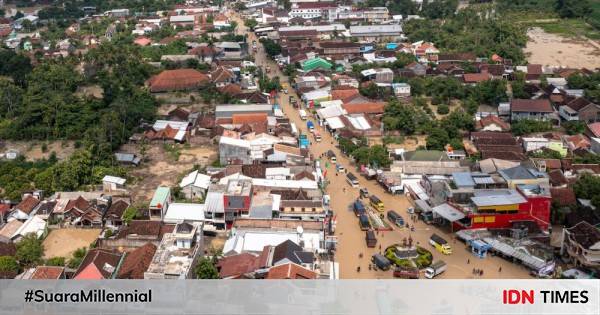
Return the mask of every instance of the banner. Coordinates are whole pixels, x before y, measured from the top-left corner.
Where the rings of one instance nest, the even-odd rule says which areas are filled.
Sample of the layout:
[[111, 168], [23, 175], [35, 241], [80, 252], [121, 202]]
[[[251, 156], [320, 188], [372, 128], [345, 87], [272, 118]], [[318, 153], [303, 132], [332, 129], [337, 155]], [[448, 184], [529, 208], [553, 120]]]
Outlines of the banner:
[[0, 280], [0, 314], [274, 314], [361, 314], [409, 314], [413, 315], [432, 314], [506, 315], [517, 314], [564, 314], [579, 315], [600, 313], [600, 280], [403, 280], [313, 280], [123, 280], [89, 281], [66, 280], [62, 281], [22, 280]]

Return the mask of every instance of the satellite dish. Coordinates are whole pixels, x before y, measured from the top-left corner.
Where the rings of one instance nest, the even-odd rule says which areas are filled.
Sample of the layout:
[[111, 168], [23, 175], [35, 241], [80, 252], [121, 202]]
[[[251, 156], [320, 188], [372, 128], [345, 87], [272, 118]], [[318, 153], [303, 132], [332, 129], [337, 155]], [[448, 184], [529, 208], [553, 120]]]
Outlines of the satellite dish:
[[297, 230], [296, 228], [298, 234], [302, 234], [303, 232], [303, 227], [301, 226], [297, 226]]

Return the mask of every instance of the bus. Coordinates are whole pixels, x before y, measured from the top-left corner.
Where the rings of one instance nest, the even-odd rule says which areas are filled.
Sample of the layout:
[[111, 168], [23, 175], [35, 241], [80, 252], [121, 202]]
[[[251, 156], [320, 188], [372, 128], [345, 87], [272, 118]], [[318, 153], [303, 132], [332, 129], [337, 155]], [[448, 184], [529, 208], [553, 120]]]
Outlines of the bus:
[[380, 212], [384, 212], [385, 210], [384, 204], [377, 196], [373, 195], [372, 194], [369, 198], [370, 202], [370, 205], [378, 211]]
[[355, 188], [359, 186], [359, 183], [357, 178], [352, 173], [348, 172], [346, 175], [346, 179], [349, 184], [353, 187]]

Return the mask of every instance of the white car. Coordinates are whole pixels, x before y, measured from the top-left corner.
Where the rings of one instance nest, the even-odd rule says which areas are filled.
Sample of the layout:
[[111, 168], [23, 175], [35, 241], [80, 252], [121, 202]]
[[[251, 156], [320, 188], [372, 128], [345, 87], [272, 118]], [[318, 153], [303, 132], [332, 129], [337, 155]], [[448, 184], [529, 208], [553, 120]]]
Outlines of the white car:
[[284, 94], [288, 94], [288, 89], [285, 89], [283, 90]]
[[409, 207], [408, 206], [407, 211], [409, 214], [413, 214], [415, 213], [414, 208], [415, 207]]

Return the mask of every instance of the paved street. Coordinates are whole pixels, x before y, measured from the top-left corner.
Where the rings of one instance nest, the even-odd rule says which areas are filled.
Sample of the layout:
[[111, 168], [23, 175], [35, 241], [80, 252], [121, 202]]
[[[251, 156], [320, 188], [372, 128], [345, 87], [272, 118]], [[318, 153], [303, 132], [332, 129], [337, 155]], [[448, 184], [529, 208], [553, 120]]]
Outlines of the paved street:
[[[357, 174], [356, 168], [334, 145], [333, 137], [323, 128], [316, 126], [323, 138], [322, 142], [316, 143], [313, 137], [307, 131], [306, 122], [301, 120], [297, 111], [288, 103], [288, 95], [283, 94], [277, 101], [290, 121], [295, 123], [301, 133], [308, 134], [311, 141], [310, 151], [316, 158], [328, 150], [332, 150], [336, 153], [338, 162], [359, 177], [360, 187], [366, 187], [371, 194], [375, 194], [384, 202], [386, 210], [395, 210], [405, 218], [410, 224], [414, 224], [416, 231], [412, 232], [405, 228], [396, 228], [392, 231], [377, 233], [378, 243], [377, 248], [367, 248], [365, 240], [365, 232], [361, 231], [358, 225], [358, 220], [352, 211], [347, 210], [350, 203], [358, 197], [358, 188], [353, 188], [348, 185], [343, 174], [336, 176], [335, 167], [331, 162], [327, 170], [327, 178], [330, 182], [327, 188], [327, 192], [331, 197], [331, 206], [337, 218], [336, 236], [338, 237], [338, 248], [334, 259], [340, 263], [340, 278], [344, 279], [353, 278], [392, 278], [392, 272], [370, 271], [368, 267], [371, 255], [379, 251], [379, 244], [382, 249], [394, 243], [401, 243], [402, 239], [410, 236], [419, 244], [432, 251], [435, 260], [442, 259], [449, 265], [448, 270], [438, 278], [475, 278], [472, 274], [473, 268], [484, 269], [483, 278], [529, 278], [528, 272], [526, 268], [496, 257], [489, 257], [485, 259], [479, 259], [472, 255], [461, 241], [455, 241], [452, 235], [435, 227], [424, 223], [420, 221], [415, 223], [411, 222], [406, 211], [410, 204], [406, 197], [402, 195], [392, 195], [388, 193], [374, 181], [369, 181]], [[452, 255], [446, 256], [435, 251], [428, 243], [429, 236], [434, 232], [442, 236], [452, 244], [454, 252]], [[285, 83], [288, 79], [279, 70], [276, 64], [267, 58], [260, 44], [259, 49], [255, 57], [255, 63], [263, 68], [269, 64], [271, 68], [270, 76], [277, 76]], [[247, 30], [243, 22], [237, 15], [232, 18], [238, 22], [237, 34], [247, 34], [249, 43], [257, 39], [255, 35]], [[289, 92], [292, 97], [299, 98], [290, 87]], [[363, 253], [364, 257], [359, 259], [359, 253]], [[361, 266], [361, 271], [357, 272], [357, 266]], [[323, 169], [326, 163], [321, 163]], [[471, 264], [466, 264], [469, 259]]]

